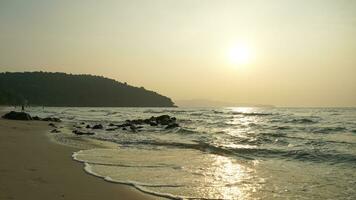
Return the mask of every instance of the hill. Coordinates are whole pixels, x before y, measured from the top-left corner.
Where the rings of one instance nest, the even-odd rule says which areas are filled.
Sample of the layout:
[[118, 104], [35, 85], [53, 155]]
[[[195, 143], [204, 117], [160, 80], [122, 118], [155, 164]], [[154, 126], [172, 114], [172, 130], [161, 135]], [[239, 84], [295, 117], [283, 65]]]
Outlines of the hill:
[[0, 74], [0, 105], [18, 105], [25, 104], [41, 106], [56, 106], [60, 107], [64, 106], [83, 107], [173, 107], [174, 103], [170, 98], [163, 96], [153, 91], [149, 91], [142, 87], [136, 87], [107, 78], [99, 76], [87, 75], [76, 75], [61, 73], [37, 72], [16, 72], [14, 73], [6, 72]]

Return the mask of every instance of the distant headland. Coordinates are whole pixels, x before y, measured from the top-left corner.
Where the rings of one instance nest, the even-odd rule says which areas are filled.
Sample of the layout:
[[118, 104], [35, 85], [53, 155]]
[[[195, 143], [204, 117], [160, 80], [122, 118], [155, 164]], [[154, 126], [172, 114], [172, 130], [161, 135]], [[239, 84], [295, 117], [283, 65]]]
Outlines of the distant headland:
[[0, 105], [19, 105], [24, 104], [36, 106], [81, 107], [175, 107], [174, 103], [171, 99], [167, 97], [141, 87], [136, 87], [111, 79], [100, 76], [86, 75], [75, 75], [63, 73], [37, 72], [6, 72], [0, 74]]

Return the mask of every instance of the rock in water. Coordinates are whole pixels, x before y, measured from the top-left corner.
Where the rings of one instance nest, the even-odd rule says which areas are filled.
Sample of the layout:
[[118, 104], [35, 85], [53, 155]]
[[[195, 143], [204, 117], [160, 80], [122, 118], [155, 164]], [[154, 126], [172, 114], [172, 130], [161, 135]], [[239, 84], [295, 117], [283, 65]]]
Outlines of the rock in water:
[[42, 120], [40, 117], [36, 116], [34, 117], [32, 117], [32, 119], [38, 121]]
[[59, 118], [53, 117], [45, 117], [47, 118], [43, 118], [42, 121], [58, 122], [62, 122], [61, 121]]
[[103, 126], [100, 124], [96, 124], [98, 125], [95, 125], [91, 128], [94, 129], [103, 129]]
[[57, 129], [54, 129], [50, 132], [53, 133], [59, 133], [62, 132]]
[[179, 127], [179, 124], [175, 123], [172, 123], [168, 125], [168, 127], [167, 125], [165, 129], [171, 129]]
[[156, 117], [156, 121], [158, 124], [167, 125], [171, 122], [170, 116], [168, 115], [163, 115]]
[[55, 124], [51, 123], [47, 124], [52, 127], [57, 128]]
[[28, 114], [24, 112], [18, 112], [12, 111], [8, 113], [3, 116], [2, 117], [2, 118], [12, 120], [32, 120], [32, 117]]
[[121, 124], [122, 125], [117, 125], [117, 127], [130, 127], [131, 130], [135, 132], [137, 128], [138, 129], [142, 127], [142, 126], [135, 127], [137, 126], [135, 125], [145, 125], [156, 126], [163, 125], [168, 126], [165, 128], [169, 129], [179, 127], [179, 125], [176, 121], [178, 120], [174, 117], [170, 117], [169, 115], [163, 115], [156, 117], [152, 116], [151, 118], [144, 119], [126, 120], [125, 123]]
[[152, 126], [157, 126], [158, 124], [154, 121], [153, 121], [149, 123], [151, 127]]
[[132, 124], [130, 127], [130, 128], [132, 132], [136, 132], [137, 128], [136, 126]]
[[77, 130], [73, 130], [72, 132], [77, 135], [93, 135], [96, 133], [90, 132], [84, 132]]

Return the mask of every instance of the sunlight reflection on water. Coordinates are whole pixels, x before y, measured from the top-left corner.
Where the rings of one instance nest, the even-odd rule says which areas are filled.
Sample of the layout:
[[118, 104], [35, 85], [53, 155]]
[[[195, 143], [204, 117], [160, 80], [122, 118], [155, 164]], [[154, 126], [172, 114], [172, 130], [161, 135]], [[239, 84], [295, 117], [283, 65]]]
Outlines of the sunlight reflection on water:
[[257, 190], [261, 188], [261, 183], [255, 182], [256, 178], [256, 172], [254, 166], [258, 164], [258, 161], [255, 161], [249, 164], [238, 163], [231, 159], [220, 156], [215, 157], [210, 169], [214, 176], [211, 177], [216, 184], [214, 194], [207, 195], [217, 197], [223, 199], [251, 199], [253, 195]]

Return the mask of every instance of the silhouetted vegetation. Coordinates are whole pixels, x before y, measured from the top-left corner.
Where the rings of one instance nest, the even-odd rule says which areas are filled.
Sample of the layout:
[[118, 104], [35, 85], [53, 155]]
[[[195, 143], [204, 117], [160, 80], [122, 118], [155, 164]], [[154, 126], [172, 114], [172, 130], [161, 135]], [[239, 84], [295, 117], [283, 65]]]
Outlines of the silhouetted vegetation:
[[0, 73], [0, 105], [19, 105], [24, 104], [42, 106], [67, 106], [90, 107], [171, 107], [175, 105], [170, 98], [161, 95], [155, 92], [146, 90], [142, 87], [135, 87], [110, 79], [98, 76], [86, 75], [74, 75], [62, 73], [34, 72], [14, 73], [5, 72], [7, 73]]

